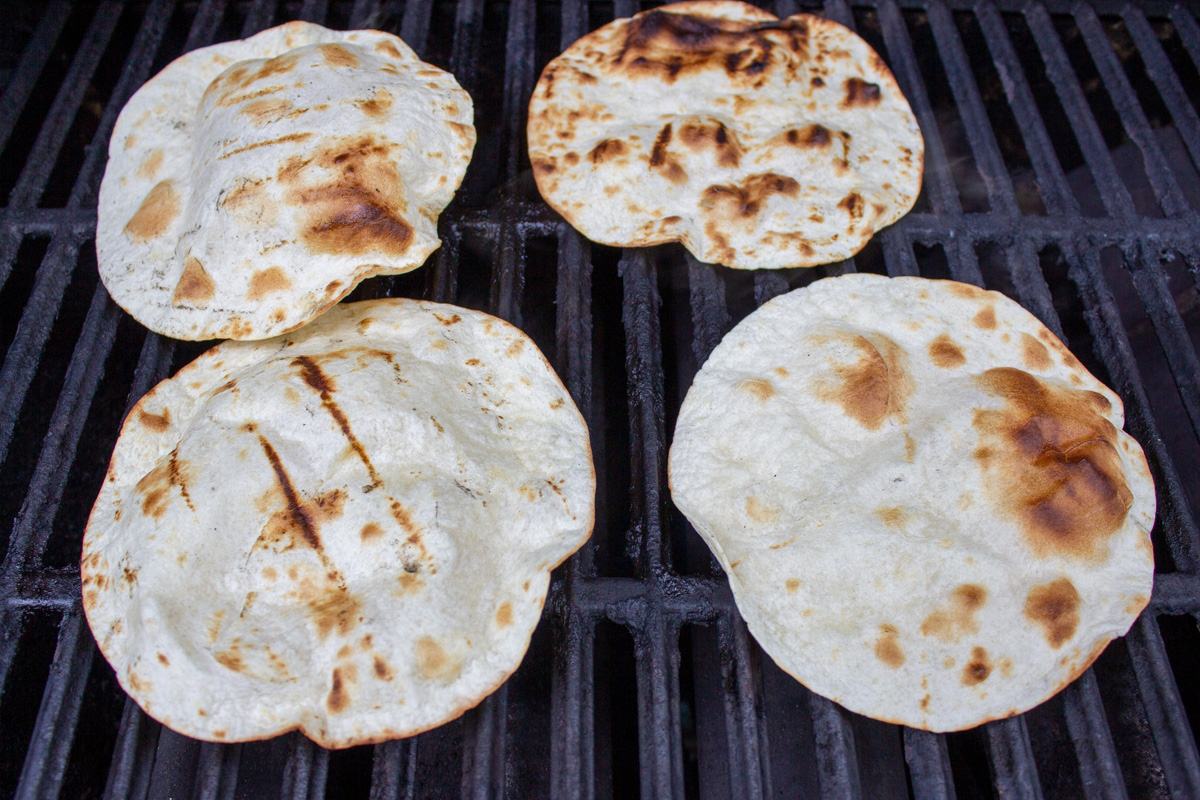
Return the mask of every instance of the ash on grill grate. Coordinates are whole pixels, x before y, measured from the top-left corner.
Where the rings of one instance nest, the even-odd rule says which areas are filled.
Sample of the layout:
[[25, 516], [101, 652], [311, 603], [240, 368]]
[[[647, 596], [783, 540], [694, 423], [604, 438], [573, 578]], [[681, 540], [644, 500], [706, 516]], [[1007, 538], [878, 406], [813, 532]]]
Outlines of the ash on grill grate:
[[[698, 264], [676, 246], [624, 252], [589, 244], [541, 204], [532, 188], [523, 139], [525, 104], [540, 68], [578, 35], [655, 3], [591, 0], [53, 0], [35, 15], [27, 4], [8, 4], [0, 47], [0, 656], [0, 795], [77, 797], [730, 797], [1135, 797], [1200, 796], [1200, 762], [1196, 748], [1200, 516], [1200, 224], [1200, 29], [1194, 7], [1163, 2], [975, 0], [774, 1], [775, 13], [812, 10], [853, 26], [889, 61], [927, 135], [925, 188], [914, 212], [843, 264], [761, 275]], [[442, 248], [421, 271], [363, 283], [355, 297], [418, 296], [494, 311], [526, 328], [552, 360], [590, 424], [598, 475], [597, 525], [592, 541], [556, 573], [544, 617], [523, 666], [502, 690], [459, 720], [409, 740], [329, 754], [296, 735], [231, 747], [194, 742], [161, 727], [119, 693], [82, 620], [76, 562], [81, 532], [125, 407], [205, 348], [147, 334], [114, 306], [97, 282], [91, 240], [108, 136], [121, 105], [146, 78], [185, 50], [246, 35], [292, 18], [398, 32], [431, 62], [454, 71], [476, 99], [480, 143], [463, 191], [441, 222]], [[686, 387], [722, 334], [768, 298], [826, 276], [854, 270], [961, 279], [1003, 291], [1033, 311], [1126, 400], [1128, 429], [1145, 445], [1160, 497], [1154, 544], [1160, 572], [1150, 610], [1078, 683], [1025, 716], [948, 737], [888, 726], [847, 713], [784, 675], [751, 639], [707, 550], [669, 502], [664, 473], [667, 438]]]

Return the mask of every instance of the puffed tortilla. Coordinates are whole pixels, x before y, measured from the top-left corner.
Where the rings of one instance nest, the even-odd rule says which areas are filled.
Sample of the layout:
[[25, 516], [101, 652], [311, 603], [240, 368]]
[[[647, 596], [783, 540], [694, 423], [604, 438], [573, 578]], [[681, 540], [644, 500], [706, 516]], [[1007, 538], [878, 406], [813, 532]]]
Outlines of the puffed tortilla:
[[455, 718], [496, 689], [521, 662], [546, 598], [550, 570], [584, 543], [593, 526], [595, 480], [586, 426], [564, 387], [532, 341], [513, 326], [485, 314], [442, 304], [392, 299], [341, 305], [294, 334], [260, 342], [219, 344], [146, 395], [128, 415], [86, 529], [82, 558], [83, 602], [90, 627], [122, 686], [147, 713], [180, 733], [209, 741], [251, 741], [298, 729], [323, 746], [337, 748], [411, 735]]
[[586, 237], [613, 246], [641, 246], [680, 241], [700, 260], [741, 269], [803, 267], [838, 261], [853, 255], [879, 230], [906, 214], [920, 193], [924, 145], [916, 119], [887, 66], [864, 40], [834, 21], [801, 13], [783, 20], [743, 2], [717, 1], [674, 3], [615, 21], [583, 37], [545, 67], [529, 107], [528, 142], [533, 173], [543, 198]]
[[955, 282], [856, 274], [821, 281], [769, 301], [732, 330], [704, 364], [682, 405], [669, 458], [671, 496], [725, 568], [739, 609], [756, 639], [781, 667], [814, 691], [866, 716], [932, 731], [958, 730], [1021, 713], [1055, 694], [1084, 671], [1112, 639], [1125, 634], [1150, 599], [1155, 489], [1141, 447], [1122, 429], [1123, 407], [1118, 396], [1094, 378], [1038, 320], [1002, 294]]
[[100, 192], [96, 242], [100, 277], [118, 305], [155, 332], [181, 339], [262, 339], [295, 329], [343, 298], [365, 277], [413, 271], [439, 246], [436, 221], [461, 183], [475, 143], [472, 101], [450, 74], [423, 62], [396, 35], [375, 31], [336, 32], [310, 23], [291, 22], [249, 38], [195, 50], [175, 60], [134, 94], [120, 114], [109, 147], [109, 160]]

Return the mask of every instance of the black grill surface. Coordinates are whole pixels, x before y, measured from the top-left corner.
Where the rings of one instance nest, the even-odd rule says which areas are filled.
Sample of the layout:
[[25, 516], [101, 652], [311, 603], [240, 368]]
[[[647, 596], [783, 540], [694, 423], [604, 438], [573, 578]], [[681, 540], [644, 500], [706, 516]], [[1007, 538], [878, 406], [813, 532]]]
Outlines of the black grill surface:
[[[742, 273], [698, 263], [677, 246], [621, 251], [590, 244], [538, 199], [524, 147], [524, 110], [540, 68], [572, 40], [613, 18], [655, 5], [624, 0], [305, 0], [174, 0], [24, 3], [0, 3], [0, 580], [0, 797], [226, 798], [609, 797], [1051, 798], [1200, 797], [1200, 766], [1193, 732], [1200, 717], [1200, 536], [1200, 224], [1200, 31], [1195, 8], [1166, 3], [901, 0], [766, 3], [778, 15], [811, 10], [853, 27], [885, 56], [916, 113], [928, 145], [925, 184], [916, 209], [847, 262], [811, 270]], [[296, 19], [396, 31], [426, 59], [453, 72], [475, 99], [479, 142], [463, 190], [440, 224], [444, 244], [424, 269], [365, 282], [353, 297], [419, 296], [491, 311], [529, 331], [558, 370], [590, 425], [600, 483], [593, 540], [555, 573], [545, 613], [522, 667], [499, 691], [457, 721], [408, 740], [329, 753], [296, 734], [243, 745], [200, 744], [161, 727], [124, 696], [92, 640], [81, 611], [78, 560], [83, 529], [126, 408], [206, 347], [150, 335], [115, 306], [97, 280], [93, 242], [96, 196], [115, 115], [137, 86], [181, 52]], [[711, 555], [669, 501], [664, 461], [678, 406], [699, 365], [730, 327], [767, 299], [825, 276], [855, 271], [952, 278], [1000, 290], [1029, 308], [1126, 401], [1128, 430], [1144, 445], [1157, 486], [1160, 512], [1153, 536], [1158, 572], [1151, 606], [1078, 682], [1030, 713], [960, 734], [936, 735], [867, 720], [812, 694], [779, 670], [750, 638]]]

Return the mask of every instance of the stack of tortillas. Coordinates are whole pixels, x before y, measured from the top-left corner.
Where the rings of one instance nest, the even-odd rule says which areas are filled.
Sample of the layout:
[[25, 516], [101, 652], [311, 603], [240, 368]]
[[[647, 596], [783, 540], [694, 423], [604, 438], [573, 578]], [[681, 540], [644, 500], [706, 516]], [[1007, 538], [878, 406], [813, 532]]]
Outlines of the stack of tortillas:
[[557, 377], [529, 337], [496, 317], [451, 306], [405, 300], [381, 300], [339, 306], [293, 335], [259, 342], [227, 342], [211, 350], [145, 396], [128, 414], [83, 544], [83, 596], [88, 622], [123, 687], [148, 713], [181, 733], [215, 742], [259, 739], [297, 728], [326, 747], [342, 747], [413, 734], [454, 718], [495, 689], [521, 662], [546, 597], [549, 571], [585, 542], [592, 528], [595, 480], [585, 424]]
[[420, 266], [439, 244], [436, 221], [463, 179], [475, 142], [472, 101], [450, 74], [423, 62], [396, 36], [376, 31], [338, 32], [294, 21], [247, 39], [206, 47], [181, 56], [143, 86], [128, 102], [116, 123], [99, 200], [96, 246], [100, 276], [116, 302], [151, 330], [180, 339], [260, 339], [295, 329], [337, 302], [367, 276], [407, 272]]
[[529, 106], [528, 149], [537, 185], [546, 201], [587, 237], [610, 246], [643, 246], [680, 240], [699, 260], [745, 269], [811, 266], [840, 260], [855, 254], [877, 230], [896, 221], [912, 207], [920, 190], [924, 145], [917, 122], [888, 68], [867, 43], [839, 23], [802, 13], [783, 20], [743, 2], [717, 0], [671, 4], [611, 23], [577, 41], [544, 69]]
[[727, 571], [734, 597], [754, 636], [779, 665], [814, 691], [867, 716], [929, 730], [957, 730], [1022, 712], [1050, 697], [1085, 670], [1112, 639], [1125, 633], [1149, 600], [1154, 572], [1150, 536], [1156, 507], [1152, 479], [1140, 446], [1124, 432], [1121, 399], [1094, 378], [1038, 320], [1002, 295], [954, 282], [857, 274], [820, 281], [767, 303], [728, 333], [700, 371], [681, 408], [670, 454], [670, 481], [673, 498]]

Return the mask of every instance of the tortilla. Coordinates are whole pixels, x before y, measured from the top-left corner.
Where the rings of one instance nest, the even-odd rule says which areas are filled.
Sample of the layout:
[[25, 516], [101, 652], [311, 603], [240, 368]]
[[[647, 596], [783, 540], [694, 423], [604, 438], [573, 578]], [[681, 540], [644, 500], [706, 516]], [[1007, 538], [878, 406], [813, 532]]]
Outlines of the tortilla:
[[295, 329], [343, 298], [365, 277], [413, 271], [439, 246], [436, 221], [462, 181], [475, 141], [472, 101], [449, 74], [423, 62], [396, 36], [376, 31], [335, 32], [310, 23], [292, 22], [249, 38], [195, 50], [177, 59], [135, 93], [118, 118], [109, 147], [109, 160], [99, 196], [97, 254], [100, 276], [116, 302], [151, 330], [180, 339], [262, 339]]
[[543, 198], [586, 237], [611, 246], [641, 246], [681, 241], [699, 260], [744, 269], [812, 266], [844, 259], [858, 251], [876, 231], [896, 221], [912, 207], [920, 191], [924, 145], [917, 122], [887, 66], [866, 42], [836, 22], [801, 13], [783, 20], [743, 2], [678, 2], [612, 22], [584, 37], [547, 65], [536, 87], [529, 107], [528, 142], [533, 173]]
[[148, 714], [187, 736], [222, 742], [255, 740], [298, 729], [325, 747], [345, 747], [414, 734], [457, 717], [497, 688], [521, 662], [546, 598], [550, 570], [582, 545], [593, 528], [595, 479], [585, 423], [553, 371], [528, 336], [497, 318], [453, 306], [394, 299], [341, 305], [295, 334], [255, 343], [228, 342], [214, 348], [143, 397], [127, 417], [86, 530], [82, 558], [83, 601], [89, 625], [122, 686]]
[[728, 573], [735, 600], [753, 635], [779, 665], [815, 692], [869, 717], [933, 731], [959, 730], [1020, 713], [1051, 697], [1084, 671], [1112, 639], [1126, 633], [1152, 594], [1155, 490], [1142, 450], [1122, 429], [1124, 409], [1118, 396], [1094, 378], [1039, 321], [1005, 296], [956, 282], [856, 274], [818, 281], [765, 304], [729, 332], [700, 371], [681, 408], [669, 459], [671, 495]]

